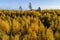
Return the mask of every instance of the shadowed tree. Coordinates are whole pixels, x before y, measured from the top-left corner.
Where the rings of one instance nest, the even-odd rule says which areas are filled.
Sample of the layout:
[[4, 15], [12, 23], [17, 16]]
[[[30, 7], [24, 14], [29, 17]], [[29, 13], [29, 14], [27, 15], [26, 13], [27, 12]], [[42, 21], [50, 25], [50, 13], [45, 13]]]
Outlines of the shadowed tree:
[[32, 10], [32, 6], [30, 1], [29, 5], [29, 9]]
[[41, 8], [39, 6], [37, 10], [40, 12], [41, 12]]
[[19, 6], [19, 10], [22, 10], [22, 8], [23, 7]]
[[43, 23], [46, 28], [49, 28], [50, 26], [50, 25], [49, 21], [47, 17], [43, 17], [44, 22]]
[[20, 14], [22, 12], [22, 8], [23, 7], [19, 6]]

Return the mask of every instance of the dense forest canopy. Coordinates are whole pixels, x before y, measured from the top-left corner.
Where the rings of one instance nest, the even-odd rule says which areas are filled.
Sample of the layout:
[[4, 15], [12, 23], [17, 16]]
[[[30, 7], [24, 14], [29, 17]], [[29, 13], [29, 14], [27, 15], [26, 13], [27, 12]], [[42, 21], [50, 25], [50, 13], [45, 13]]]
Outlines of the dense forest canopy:
[[0, 39], [3, 40], [60, 40], [60, 10], [0, 10]]

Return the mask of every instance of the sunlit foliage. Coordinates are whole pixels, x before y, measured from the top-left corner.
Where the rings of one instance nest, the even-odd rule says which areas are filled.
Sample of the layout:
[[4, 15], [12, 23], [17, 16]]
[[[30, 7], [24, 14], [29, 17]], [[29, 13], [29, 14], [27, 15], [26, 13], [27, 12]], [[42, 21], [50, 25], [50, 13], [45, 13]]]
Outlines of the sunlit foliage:
[[0, 40], [60, 40], [60, 10], [0, 10]]

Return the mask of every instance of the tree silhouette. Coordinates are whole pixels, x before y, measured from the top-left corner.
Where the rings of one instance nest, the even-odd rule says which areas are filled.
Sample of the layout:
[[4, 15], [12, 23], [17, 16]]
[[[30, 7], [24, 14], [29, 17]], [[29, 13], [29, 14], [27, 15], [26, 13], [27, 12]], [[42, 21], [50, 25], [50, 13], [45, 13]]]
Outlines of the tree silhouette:
[[39, 8], [38, 6], [38, 10], [41, 10], [40, 6]]
[[29, 9], [32, 10], [32, 6], [30, 1], [29, 5]]
[[22, 8], [23, 7], [19, 6], [19, 9], [22, 10]]
[[41, 12], [41, 8], [39, 6], [37, 10], [40, 12]]
[[22, 8], [23, 7], [19, 6], [20, 13], [22, 13]]

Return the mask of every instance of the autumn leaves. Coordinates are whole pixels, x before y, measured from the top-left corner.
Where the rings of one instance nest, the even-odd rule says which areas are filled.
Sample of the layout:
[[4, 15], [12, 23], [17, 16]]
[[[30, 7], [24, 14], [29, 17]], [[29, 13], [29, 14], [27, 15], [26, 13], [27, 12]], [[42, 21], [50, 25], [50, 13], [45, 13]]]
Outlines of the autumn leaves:
[[[59, 26], [60, 26], [60, 17], [57, 16], [56, 13], [52, 13], [51, 15], [49, 12], [47, 12], [43, 14], [37, 11], [33, 10], [32, 11], [22, 11], [22, 12], [21, 11], [8, 11], [8, 10], [6, 10], [2, 12], [2, 11], [0, 12], [0, 39], [2, 39], [2, 40], [55, 40], [55, 38], [58, 39], [60, 36], [59, 36], [60, 27]], [[56, 30], [55, 30], [56, 27]], [[56, 31], [56, 30], [58, 30]], [[20, 12], [21, 12], [21, 13]], [[54, 15], [53, 14], [54, 14]]]

